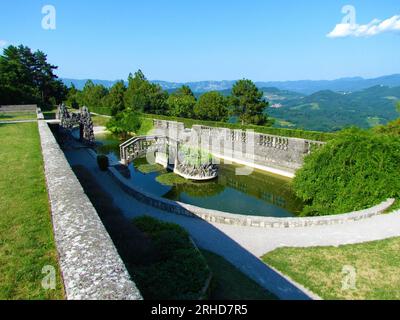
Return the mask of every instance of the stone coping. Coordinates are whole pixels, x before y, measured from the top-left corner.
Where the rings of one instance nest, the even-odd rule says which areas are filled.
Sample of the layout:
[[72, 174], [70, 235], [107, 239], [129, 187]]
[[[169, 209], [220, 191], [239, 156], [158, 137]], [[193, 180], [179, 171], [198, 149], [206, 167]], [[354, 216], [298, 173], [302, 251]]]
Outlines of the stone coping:
[[72, 300], [142, 300], [142, 296], [130, 276], [111, 239], [92, 204], [86, 195], [79, 181], [73, 172], [48, 125], [45, 121], [38, 121], [45, 170], [45, 174], [51, 210], [54, 233], [61, 271], [63, 278], [67, 299]]
[[35, 113], [37, 108], [37, 105], [0, 105], [0, 113], [4, 113], [11, 112], [9, 113], [18, 112], [30, 112]]
[[42, 108], [37, 108], [36, 111], [37, 115], [37, 119], [40, 120], [44, 120], [45, 118], [43, 113], [41, 109]]
[[197, 217], [210, 222], [216, 223], [263, 228], [285, 228], [306, 227], [326, 225], [339, 224], [366, 219], [382, 213], [390, 207], [394, 203], [395, 199], [389, 199], [376, 206], [363, 210], [342, 214], [325, 216], [311, 217], [303, 217], [281, 218], [235, 214], [209, 209], [203, 208], [188, 204], [155, 196], [144, 190], [135, 187], [126, 180], [115, 167], [109, 167], [110, 174], [123, 190], [138, 200], [153, 207], [177, 214], [194, 217]]

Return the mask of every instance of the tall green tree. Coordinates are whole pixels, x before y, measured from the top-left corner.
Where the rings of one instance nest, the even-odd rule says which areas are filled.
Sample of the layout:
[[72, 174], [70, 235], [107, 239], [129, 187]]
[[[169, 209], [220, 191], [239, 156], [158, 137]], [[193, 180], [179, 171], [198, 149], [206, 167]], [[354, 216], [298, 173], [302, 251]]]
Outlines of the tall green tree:
[[169, 96], [167, 102], [169, 114], [172, 116], [190, 118], [194, 116], [194, 108], [196, 104], [196, 99], [193, 93], [190, 88], [186, 86], [183, 86]]
[[128, 78], [128, 87], [125, 94], [125, 107], [139, 112], [159, 114], [165, 114], [167, 107], [166, 101], [168, 97], [168, 95], [159, 85], [150, 83], [146, 78], [141, 70], [138, 70], [132, 77], [131, 73]]
[[183, 87], [178, 88], [175, 93], [178, 95], [182, 95], [191, 96], [194, 98], [195, 98], [195, 96], [193, 92], [189, 86], [185, 85], [181, 86]]
[[67, 93], [67, 88], [58, 78], [54, 73], [57, 67], [48, 63], [46, 54], [40, 51], [32, 52], [30, 48], [25, 46], [10, 46], [4, 49], [3, 53], [0, 57], [0, 104], [23, 104], [36, 103], [44, 106], [60, 102], [64, 100]]
[[114, 115], [107, 124], [107, 129], [111, 132], [119, 135], [122, 139], [126, 139], [130, 134], [137, 134], [137, 133], [141, 126], [140, 114], [130, 109], [125, 110]]
[[125, 85], [123, 81], [119, 81], [113, 85], [109, 91], [109, 93], [104, 99], [104, 106], [106, 106], [111, 109], [111, 115], [115, 115], [125, 109], [125, 95], [126, 89]]
[[103, 100], [108, 94], [108, 90], [104, 86], [99, 84], [97, 85], [92, 82], [94, 81], [88, 80], [83, 88], [80, 100], [81, 100], [79, 104], [84, 105], [90, 109], [94, 109], [98, 107], [103, 107]]
[[68, 90], [68, 93], [66, 99], [66, 105], [75, 109], [78, 109], [79, 107], [79, 99], [80, 99], [79, 95], [80, 93], [76, 88], [74, 84], [71, 84], [71, 86]]
[[263, 99], [263, 92], [257, 88], [257, 86], [250, 80], [244, 79], [236, 82], [232, 89], [232, 104], [234, 108], [233, 114], [239, 117], [242, 124], [248, 124], [263, 125], [267, 123], [267, 117], [264, 112], [268, 106], [268, 102]]
[[194, 111], [196, 118], [203, 120], [218, 121], [226, 121], [228, 114], [228, 99], [218, 92], [213, 91], [202, 94], [199, 98], [195, 106]]

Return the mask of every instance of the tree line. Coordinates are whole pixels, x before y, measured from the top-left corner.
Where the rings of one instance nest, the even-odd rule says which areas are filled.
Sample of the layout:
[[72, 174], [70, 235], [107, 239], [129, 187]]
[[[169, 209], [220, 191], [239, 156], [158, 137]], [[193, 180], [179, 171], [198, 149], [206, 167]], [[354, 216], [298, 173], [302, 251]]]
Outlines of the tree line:
[[129, 74], [127, 85], [122, 81], [118, 81], [109, 89], [100, 84], [95, 84], [89, 79], [82, 90], [78, 90], [73, 84], [69, 90], [66, 101], [67, 105], [76, 108], [85, 104], [91, 110], [101, 109], [106, 110], [114, 117], [118, 117], [122, 113], [144, 113], [213, 121], [228, 121], [229, 117], [234, 116], [238, 118], [242, 124], [268, 125], [271, 121], [265, 113], [269, 103], [263, 99], [263, 94], [252, 81], [244, 79], [237, 81], [233, 88], [230, 96], [225, 96], [216, 91], [206, 92], [197, 98], [190, 88], [184, 85], [170, 94], [159, 85], [149, 82], [142, 71], [138, 70], [134, 75]]
[[11, 45], [4, 49], [2, 55], [0, 55], [0, 105], [37, 104], [44, 108], [61, 103], [66, 98], [68, 91], [67, 87], [58, 78], [54, 72], [58, 67], [47, 62], [47, 55], [41, 51], [32, 52], [30, 48], [22, 45], [16, 46]]
[[129, 75], [126, 86], [124, 81], [118, 82], [110, 88], [88, 81], [82, 91], [73, 86], [67, 88], [55, 73], [58, 67], [49, 63], [46, 54], [39, 50], [34, 52], [27, 46], [11, 46], [4, 49], [3, 53], [0, 57], [0, 105], [13, 104], [39, 104], [42, 108], [53, 107], [64, 101], [70, 107], [77, 108], [84, 105], [93, 111], [101, 109], [116, 118], [132, 119], [131, 113], [140, 113], [153, 114], [212, 121], [228, 121], [229, 117], [234, 117], [243, 124], [270, 125], [272, 122], [265, 113], [268, 103], [263, 97], [263, 93], [252, 81], [244, 79], [236, 82], [232, 89], [230, 96], [225, 96], [216, 91], [206, 92], [197, 98], [190, 88], [185, 85], [170, 94], [161, 87], [162, 86], [149, 82], [141, 70]]

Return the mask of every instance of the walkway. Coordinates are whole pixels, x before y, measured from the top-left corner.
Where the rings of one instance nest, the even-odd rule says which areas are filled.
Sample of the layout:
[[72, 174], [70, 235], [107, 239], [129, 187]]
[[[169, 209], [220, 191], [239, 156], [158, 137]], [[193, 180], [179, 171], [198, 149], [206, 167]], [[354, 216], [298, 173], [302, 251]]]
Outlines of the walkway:
[[[188, 217], [180, 216], [165, 212], [143, 204], [134, 199], [122, 191], [108, 173], [101, 172], [97, 167], [96, 161], [86, 149], [68, 150], [66, 154], [71, 165], [83, 165], [95, 175], [98, 183], [107, 187], [106, 189], [126, 216], [133, 217], [147, 214], [165, 221], [177, 223], [187, 229], [200, 247], [214, 252], [222, 256], [259, 283], [267, 288], [278, 285], [282, 285], [282, 281], [276, 273], [266, 268], [264, 264], [257, 258], [268, 252], [280, 247], [337, 246], [343, 244], [351, 244], [400, 236], [400, 211], [385, 215], [381, 215], [360, 221], [336, 225], [305, 227], [306, 228], [270, 229], [236, 226], [221, 224], [212, 224], [202, 220]], [[270, 279], [267, 283], [265, 279]]]

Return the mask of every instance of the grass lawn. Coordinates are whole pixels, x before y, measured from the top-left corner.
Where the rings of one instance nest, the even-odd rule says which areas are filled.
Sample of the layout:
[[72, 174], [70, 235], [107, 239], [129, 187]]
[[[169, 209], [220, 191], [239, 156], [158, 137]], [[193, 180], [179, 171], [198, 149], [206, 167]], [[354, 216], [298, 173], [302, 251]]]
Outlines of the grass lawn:
[[107, 123], [110, 119], [110, 117], [103, 116], [99, 115], [93, 115], [92, 113], [92, 119], [94, 126], [106, 126]]
[[264, 289], [223, 258], [215, 254], [208, 251], [202, 250], [202, 254], [206, 259], [209, 266], [213, 274], [213, 284], [210, 298], [213, 300], [267, 300], [276, 299], [275, 296]]
[[[0, 154], [0, 286], [0, 299], [60, 299], [64, 297], [52, 229], [51, 219], [43, 169], [43, 164], [38, 131], [36, 123], [22, 123], [20, 124], [0, 124], [0, 139], [1, 143]], [[41, 283], [46, 274], [42, 274], [42, 269], [45, 265], [55, 267], [57, 279], [55, 291], [43, 289]]]
[[52, 120], [56, 119], [56, 111], [45, 111], [43, 112], [42, 112], [44, 116], [45, 120]]
[[28, 120], [32, 120], [37, 119], [37, 117], [36, 113], [32, 112], [12, 112], [8, 113], [0, 113], [0, 121], [11, 121]]
[[[393, 238], [387, 240], [335, 247], [293, 248], [281, 248], [265, 255], [262, 260], [277, 269], [325, 299], [371, 299], [375, 300], [400, 299], [400, 238]], [[343, 287], [343, 283], [349, 284], [349, 272], [353, 267], [355, 272], [355, 289]]]

